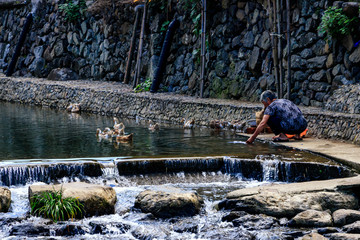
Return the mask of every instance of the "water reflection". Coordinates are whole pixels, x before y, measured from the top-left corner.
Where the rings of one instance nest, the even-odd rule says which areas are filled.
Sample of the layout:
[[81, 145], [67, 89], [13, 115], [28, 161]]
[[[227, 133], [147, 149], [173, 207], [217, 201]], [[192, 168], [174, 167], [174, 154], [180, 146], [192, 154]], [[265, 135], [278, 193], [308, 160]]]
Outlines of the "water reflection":
[[[96, 137], [96, 128], [112, 127], [113, 123], [112, 117], [86, 114], [70, 114], [65, 111], [18, 104], [0, 102], [0, 160], [21, 159], [49, 159], [119, 157], [164, 157], [229, 155], [253, 158], [259, 155], [280, 155], [284, 157], [292, 158], [295, 152], [270, 144], [257, 143], [253, 145], [244, 145], [245, 139], [230, 131], [224, 132], [216, 132], [206, 128], [184, 129], [180, 126], [161, 124], [160, 130], [154, 131], [149, 130], [147, 121], [140, 121], [120, 119], [126, 125], [125, 134], [134, 133], [133, 142], [121, 143], [114, 141], [99, 141]], [[314, 160], [315, 156], [304, 152], [297, 153], [302, 161]]]

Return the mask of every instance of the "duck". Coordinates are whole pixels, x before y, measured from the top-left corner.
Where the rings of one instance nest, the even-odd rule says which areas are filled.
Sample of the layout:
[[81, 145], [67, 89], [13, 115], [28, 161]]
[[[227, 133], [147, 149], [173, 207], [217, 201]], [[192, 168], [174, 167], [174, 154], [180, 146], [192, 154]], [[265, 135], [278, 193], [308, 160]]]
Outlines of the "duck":
[[78, 103], [72, 104], [72, 103], [65, 109], [69, 112], [74, 113], [79, 113], [81, 109], [80, 104], [76, 104]]
[[114, 117], [113, 120], [114, 124], [113, 128], [115, 129], [119, 129], [124, 128], [125, 130], [125, 127], [123, 123], [119, 121], [120, 120], [116, 117]]
[[232, 120], [230, 123], [229, 127], [232, 129], [236, 130], [234, 131], [241, 130], [245, 127], [246, 123], [246, 121], [244, 120]]
[[160, 125], [157, 123], [154, 124], [152, 120], [149, 120], [149, 128], [148, 129], [152, 131], [155, 131], [160, 129]]
[[122, 135], [124, 136], [118, 135], [116, 137], [116, 141], [119, 142], [127, 142], [132, 141], [133, 137], [133, 133], [132, 133], [128, 135]]
[[96, 136], [99, 138], [103, 139], [107, 139], [109, 138], [109, 134], [107, 132], [103, 131], [99, 128], [97, 128], [96, 132]]
[[181, 121], [182, 124], [183, 122], [183, 128], [188, 129], [192, 129], [194, 127], [195, 121], [194, 119], [189, 120], [187, 121], [183, 118]]
[[112, 130], [108, 127], [106, 127], [103, 132], [103, 133], [108, 135], [108, 137], [112, 137], [113, 135], [113, 130]]
[[228, 124], [227, 122], [219, 120], [211, 120], [209, 124], [210, 128], [217, 129], [221, 129], [225, 128]]
[[122, 127], [119, 129], [113, 129], [113, 136], [122, 135], [126, 134], [125, 133], [124, 129], [125, 129], [124, 125], [121, 123], [123, 127]]

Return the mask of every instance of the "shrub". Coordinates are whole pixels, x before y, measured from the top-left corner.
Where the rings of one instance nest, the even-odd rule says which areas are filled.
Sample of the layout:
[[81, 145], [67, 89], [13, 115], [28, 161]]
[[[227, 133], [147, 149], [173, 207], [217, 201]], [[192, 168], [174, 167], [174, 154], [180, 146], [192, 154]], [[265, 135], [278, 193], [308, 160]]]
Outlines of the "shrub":
[[69, 219], [73, 219], [77, 216], [82, 216], [84, 211], [84, 205], [80, 203], [78, 199], [73, 197], [63, 198], [62, 193], [62, 188], [58, 191], [44, 192], [38, 195], [34, 195], [32, 198], [31, 207], [31, 214], [33, 215], [51, 219], [55, 222], [60, 221], [64, 221]]
[[73, 22], [81, 18], [86, 8], [86, 1], [84, 0], [67, 0], [66, 3], [58, 5], [60, 10], [61, 11], [65, 12], [65, 20], [69, 22]]
[[152, 82], [150, 78], [149, 78], [145, 80], [145, 82], [139, 84], [134, 88], [134, 92], [137, 93], [145, 91], [150, 91], [150, 89]]
[[349, 17], [344, 14], [343, 13], [341, 8], [333, 7], [329, 7], [324, 13], [323, 17], [322, 15], [320, 26], [318, 28], [319, 32], [327, 34], [326, 39], [330, 37], [334, 39], [339, 39], [348, 34], [352, 33], [354, 29], [354, 24], [357, 19], [356, 17], [350, 19]]

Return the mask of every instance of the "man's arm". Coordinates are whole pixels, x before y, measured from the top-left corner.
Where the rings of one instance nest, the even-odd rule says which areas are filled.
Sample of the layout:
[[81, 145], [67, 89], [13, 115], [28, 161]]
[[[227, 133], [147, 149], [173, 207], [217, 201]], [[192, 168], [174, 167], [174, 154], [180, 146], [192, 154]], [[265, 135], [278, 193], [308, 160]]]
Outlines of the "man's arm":
[[264, 115], [263, 119], [262, 120], [251, 137], [245, 142], [249, 144], [253, 142], [260, 133], [262, 132], [266, 125], [270, 117], [270, 115]]

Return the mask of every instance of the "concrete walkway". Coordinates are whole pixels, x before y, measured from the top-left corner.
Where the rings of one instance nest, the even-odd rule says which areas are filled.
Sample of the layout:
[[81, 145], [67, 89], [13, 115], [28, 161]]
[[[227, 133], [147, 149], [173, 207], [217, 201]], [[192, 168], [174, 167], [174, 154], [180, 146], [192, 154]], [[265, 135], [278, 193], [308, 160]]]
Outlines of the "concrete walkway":
[[[308, 151], [326, 156], [331, 158], [356, 170], [356, 171], [360, 172], [360, 146], [349, 143], [339, 141], [335, 141], [324, 139], [319, 139], [310, 137], [306, 137], [301, 141], [290, 140], [289, 142], [279, 142], [275, 144], [277, 144], [297, 149]], [[271, 141], [274, 134], [261, 134], [256, 138], [265, 141]], [[241, 134], [243, 136], [250, 137], [252, 134]]]

